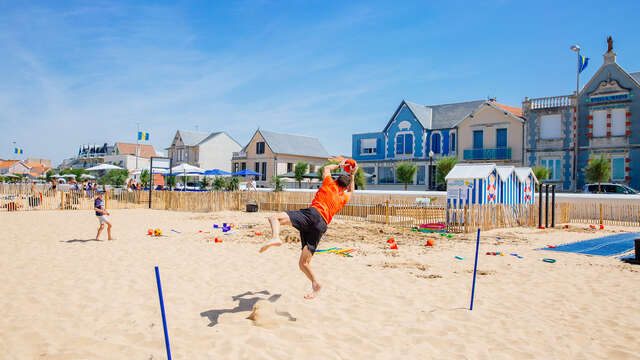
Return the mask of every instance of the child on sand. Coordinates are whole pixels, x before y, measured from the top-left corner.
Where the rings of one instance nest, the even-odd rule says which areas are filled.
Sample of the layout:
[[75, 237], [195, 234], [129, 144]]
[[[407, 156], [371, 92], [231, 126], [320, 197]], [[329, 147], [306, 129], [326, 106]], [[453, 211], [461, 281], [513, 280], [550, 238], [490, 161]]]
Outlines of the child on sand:
[[109, 218], [110, 213], [105, 209], [103, 198], [102, 200], [103, 192], [98, 191], [96, 195], [96, 198], [94, 202], [94, 207], [95, 213], [99, 221], [100, 225], [97, 232], [96, 240], [99, 240], [99, 237], [104, 227], [104, 224], [108, 224], [107, 225], [108, 240], [116, 240], [112, 236], [111, 231], [112, 225]]
[[308, 299], [314, 298], [322, 288], [311, 270], [310, 263], [312, 257], [322, 236], [325, 232], [334, 215], [340, 211], [349, 200], [354, 190], [354, 176], [358, 169], [357, 165], [353, 166], [350, 175], [341, 175], [334, 181], [331, 176], [331, 171], [346, 165], [346, 159], [339, 164], [334, 164], [325, 166], [322, 173], [323, 181], [312, 202], [311, 207], [305, 209], [283, 212], [268, 218], [272, 229], [273, 238], [260, 249], [261, 253], [273, 246], [280, 246], [282, 243], [279, 236], [280, 225], [290, 225], [299, 230], [302, 244], [302, 250], [299, 261], [299, 267], [312, 283], [312, 292], [304, 296]]

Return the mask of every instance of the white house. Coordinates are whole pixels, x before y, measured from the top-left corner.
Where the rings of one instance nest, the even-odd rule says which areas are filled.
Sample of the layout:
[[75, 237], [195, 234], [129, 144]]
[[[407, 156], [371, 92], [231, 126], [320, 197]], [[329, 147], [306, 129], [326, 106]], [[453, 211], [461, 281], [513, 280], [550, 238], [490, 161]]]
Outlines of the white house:
[[217, 132], [207, 133], [184, 130], [178, 130], [175, 135], [172, 143], [170, 147], [166, 149], [168, 152], [168, 157], [172, 159], [174, 166], [185, 163], [209, 170], [216, 169], [227, 171], [231, 170], [230, 166], [233, 152], [241, 151], [242, 147], [239, 143], [224, 132]]

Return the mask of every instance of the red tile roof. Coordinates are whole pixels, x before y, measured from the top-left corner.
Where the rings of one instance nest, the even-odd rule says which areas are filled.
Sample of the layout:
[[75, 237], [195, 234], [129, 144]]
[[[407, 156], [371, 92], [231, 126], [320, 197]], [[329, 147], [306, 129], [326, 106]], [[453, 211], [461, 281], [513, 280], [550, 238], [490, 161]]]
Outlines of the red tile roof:
[[509, 112], [514, 115], [518, 117], [522, 117], [522, 110], [520, 107], [516, 107], [502, 104], [495, 102], [491, 102], [495, 105], [503, 109], [504, 110]]
[[[119, 142], [116, 142], [115, 146], [117, 147], [120, 154], [136, 155], [136, 144]], [[157, 155], [152, 145], [140, 144], [139, 147], [139, 156], [143, 158], [149, 158]]]

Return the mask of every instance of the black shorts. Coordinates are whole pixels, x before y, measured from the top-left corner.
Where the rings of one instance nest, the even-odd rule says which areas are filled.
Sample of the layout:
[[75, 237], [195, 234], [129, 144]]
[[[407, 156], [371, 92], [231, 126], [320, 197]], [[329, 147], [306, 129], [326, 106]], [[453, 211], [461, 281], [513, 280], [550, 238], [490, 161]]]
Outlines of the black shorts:
[[322, 236], [327, 230], [327, 225], [324, 219], [320, 214], [317, 209], [312, 207], [304, 209], [296, 210], [286, 212], [289, 217], [293, 227], [300, 231], [302, 247], [307, 246], [312, 255], [316, 250], [319, 242]]

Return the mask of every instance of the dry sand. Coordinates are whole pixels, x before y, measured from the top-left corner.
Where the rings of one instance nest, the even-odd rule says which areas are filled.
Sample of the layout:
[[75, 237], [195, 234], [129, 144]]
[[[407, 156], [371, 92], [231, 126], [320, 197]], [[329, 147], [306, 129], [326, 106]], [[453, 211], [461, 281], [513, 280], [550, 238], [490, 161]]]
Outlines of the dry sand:
[[[165, 349], [153, 266], [160, 266], [173, 359], [632, 359], [640, 355], [640, 268], [611, 258], [538, 251], [534, 248], [598, 236], [610, 231], [544, 230], [517, 228], [484, 232], [481, 241], [475, 308], [469, 311], [475, 241], [472, 234], [445, 239], [435, 235], [435, 247], [423, 246], [429, 236], [399, 228], [335, 220], [319, 248], [338, 246], [358, 248], [352, 259], [333, 254], [316, 254], [311, 265], [325, 288], [318, 299], [303, 300], [311, 285], [296, 266], [300, 249], [295, 229], [284, 232], [290, 242], [259, 255], [259, 246], [270, 234], [262, 213], [253, 214], [234, 212], [203, 214], [142, 210], [113, 210], [115, 242], [93, 241], [98, 221], [90, 211], [69, 211], [0, 213], [0, 275], [0, 353], [3, 359], [165, 359]], [[212, 230], [212, 223], [234, 222], [234, 234], [222, 236], [224, 243], [211, 243], [212, 235], [197, 232]], [[387, 235], [396, 237], [400, 250], [386, 250]], [[155, 238], [146, 235], [147, 228], [160, 227], [166, 236]], [[483, 255], [488, 251], [520, 254], [523, 258]], [[554, 265], [540, 261], [544, 256], [558, 259]], [[259, 223], [251, 230], [237, 225]], [[249, 319], [256, 302], [258, 310]]]

